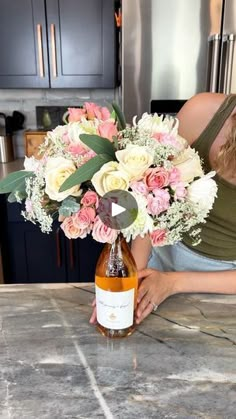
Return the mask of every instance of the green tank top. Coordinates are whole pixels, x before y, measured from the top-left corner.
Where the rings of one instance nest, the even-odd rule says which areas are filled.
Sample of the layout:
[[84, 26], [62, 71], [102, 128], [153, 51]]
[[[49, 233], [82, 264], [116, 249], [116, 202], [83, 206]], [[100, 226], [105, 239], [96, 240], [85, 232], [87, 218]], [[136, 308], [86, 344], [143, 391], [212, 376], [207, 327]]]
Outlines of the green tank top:
[[[218, 187], [217, 197], [207, 219], [206, 223], [201, 224], [201, 242], [196, 246], [192, 246], [192, 238], [186, 233], [183, 240], [184, 244], [204, 256], [216, 259], [230, 261], [236, 261], [236, 186], [223, 179], [223, 178], [216, 174], [214, 179], [217, 183]], [[212, 170], [210, 165], [209, 156], [210, 148], [225, 122], [232, 112], [236, 104], [236, 95], [230, 95], [225, 100], [199, 137], [193, 142], [192, 147], [198, 151], [200, 157], [203, 159], [205, 172], [206, 173]]]

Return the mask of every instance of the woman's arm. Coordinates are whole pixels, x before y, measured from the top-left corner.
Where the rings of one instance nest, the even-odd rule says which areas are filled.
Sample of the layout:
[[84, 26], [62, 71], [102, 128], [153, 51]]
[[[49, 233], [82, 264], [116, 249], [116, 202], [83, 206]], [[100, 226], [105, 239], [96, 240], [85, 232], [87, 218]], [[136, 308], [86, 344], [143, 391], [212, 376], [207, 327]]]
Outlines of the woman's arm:
[[132, 241], [131, 248], [132, 254], [135, 260], [138, 270], [141, 270], [146, 268], [151, 250], [151, 243], [150, 239], [148, 235], [146, 235], [143, 239], [139, 236], [135, 239]]
[[138, 296], [138, 305], [136, 313], [136, 322], [140, 323], [145, 317], [149, 315], [153, 308], [153, 305], [159, 305], [167, 298], [172, 295], [180, 293], [207, 293], [230, 294], [236, 294], [236, 270], [209, 272], [161, 272], [151, 269], [146, 269], [139, 272], [139, 277], [142, 281], [139, 287]]

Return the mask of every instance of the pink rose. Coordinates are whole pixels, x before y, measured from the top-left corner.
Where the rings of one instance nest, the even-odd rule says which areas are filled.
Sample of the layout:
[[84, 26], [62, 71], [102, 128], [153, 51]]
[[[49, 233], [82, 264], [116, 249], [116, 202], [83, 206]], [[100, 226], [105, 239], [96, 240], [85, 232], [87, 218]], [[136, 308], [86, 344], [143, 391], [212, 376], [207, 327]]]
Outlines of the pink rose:
[[187, 189], [185, 187], [183, 182], [179, 182], [175, 184], [171, 184], [171, 188], [174, 192], [174, 199], [177, 200], [182, 200], [186, 197], [187, 193]]
[[181, 178], [180, 170], [176, 167], [173, 167], [169, 172], [169, 182], [170, 184], [179, 182]]
[[151, 194], [148, 195], [147, 198], [148, 203], [147, 208], [148, 213], [152, 215], [158, 215], [162, 212], [168, 209], [170, 205], [170, 201], [169, 203], [170, 197], [169, 192], [163, 189], [155, 189], [154, 192], [154, 196]]
[[113, 141], [113, 136], [117, 136], [118, 132], [117, 128], [113, 121], [103, 121], [98, 127], [98, 131], [99, 135], [108, 139], [111, 141]]
[[96, 118], [104, 121], [110, 118], [110, 111], [105, 107], [101, 107], [96, 104], [92, 102], [85, 102], [85, 104], [84, 104], [87, 114], [87, 118], [90, 120], [92, 120]]
[[85, 109], [81, 108], [68, 108], [68, 121], [71, 122], [76, 122], [80, 121], [82, 117], [85, 117], [85, 113], [86, 113]]
[[134, 192], [142, 194], [142, 195], [147, 196], [148, 194], [148, 188], [146, 184], [142, 181], [132, 181], [130, 184], [130, 186]]
[[99, 198], [95, 191], [87, 191], [81, 200], [81, 202], [85, 207], [92, 206], [94, 205], [96, 209], [97, 207], [98, 209], [99, 199]]
[[75, 215], [75, 216], [80, 227], [81, 228], [85, 228], [90, 227], [93, 222], [95, 219], [96, 213], [93, 207], [84, 207], [78, 211]]
[[69, 217], [66, 217], [61, 225], [62, 230], [63, 230], [66, 237], [70, 239], [84, 238], [90, 233], [91, 229], [90, 227], [81, 228], [76, 217], [76, 215], [73, 215]]
[[156, 229], [158, 230], [154, 230], [150, 235], [152, 246], [163, 246], [165, 243], [166, 235], [166, 231], [163, 229]]
[[96, 118], [99, 119], [103, 121], [105, 121], [109, 119], [111, 115], [109, 109], [105, 107], [99, 107], [101, 108], [96, 108], [95, 111]]
[[168, 185], [169, 181], [169, 176], [168, 171], [160, 167], [155, 167], [157, 168], [152, 168], [148, 169], [145, 173], [144, 182], [145, 182], [147, 186], [149, 191], [151, 191], [156, 188], [162, 188]]
[[116, 239], [118, 235], [118, 231], [109, 227], [102, 222], [99, 217], [96, 217], [93, 227], [92, 233], [92, 237], [97, 241], [103, 243], [110, 243], [112, 244]]

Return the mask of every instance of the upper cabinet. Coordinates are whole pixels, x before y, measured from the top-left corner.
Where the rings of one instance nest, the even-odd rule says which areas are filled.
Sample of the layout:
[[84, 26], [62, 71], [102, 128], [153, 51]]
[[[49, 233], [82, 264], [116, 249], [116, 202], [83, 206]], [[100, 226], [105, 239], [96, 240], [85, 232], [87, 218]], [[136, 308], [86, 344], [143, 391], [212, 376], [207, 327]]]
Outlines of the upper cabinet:
[[113, 0], [22, 0], [18, 1], [12, 0], [0, 0], [0, 37], [2, 46], [0, 50], [0, 88], [113, 88], [116, 84], [116, 59], [117, 55], [116, 46], [115, 5]]

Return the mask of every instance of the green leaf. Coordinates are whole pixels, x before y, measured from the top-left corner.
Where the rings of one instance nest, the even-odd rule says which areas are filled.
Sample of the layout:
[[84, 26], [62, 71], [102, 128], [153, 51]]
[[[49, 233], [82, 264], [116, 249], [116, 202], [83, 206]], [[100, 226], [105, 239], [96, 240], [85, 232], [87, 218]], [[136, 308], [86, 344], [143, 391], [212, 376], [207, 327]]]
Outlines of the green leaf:
[[118, 122], [118, 130], [122, 130], [126, 128], [126, 122], [125, 117], [122, 111], [117, 103], [113, 102], [112, 105], [113, 108], [116, 114]]
[[62, 192], [73, 187], [74, 186], [82, 183], [83, 182], [90, 180], [95, 173], [106, 163], [112, 160], [113, 160], [111, 156], [107, 154], [101, 154], [94, 157], [87, 162], [82, 166], [76, 170], [73, 174], [69, 176], [66, 180], [61, 186], [58, 192]]
[[17, 184], [17, 186], [10, 194], [7, 199], [8, 201], [8, 202], [12, 203], [17, 201], [16, 196], [15, 196], [17, 192], [17, 198], [21, 200], [21, 201], [27, 197], [25, 181], [25, 178], [24, 180]]
[[10, 174], [0, 181], [0, 193], [3, 194], [8, 193], [14, 191], [16, 191], [19, 186], [20, 188], [20, 184], [25, 180], [25, 178], [30, 176], [34, 174], [32, 173], [34, 172], [30, 171], [20, 170], [22, 171], [18, 171], [10, 173]]
[[107, 138], [101, 137], [97, 135], [87, 134], [81, 134], [80, 136], [80, 140], [97, 154], [105, 154], [109, 155], [113, 158], [111, 159], [116, 159], [115, 156], [115, 150], [113, 145]]

